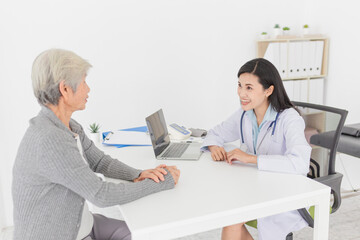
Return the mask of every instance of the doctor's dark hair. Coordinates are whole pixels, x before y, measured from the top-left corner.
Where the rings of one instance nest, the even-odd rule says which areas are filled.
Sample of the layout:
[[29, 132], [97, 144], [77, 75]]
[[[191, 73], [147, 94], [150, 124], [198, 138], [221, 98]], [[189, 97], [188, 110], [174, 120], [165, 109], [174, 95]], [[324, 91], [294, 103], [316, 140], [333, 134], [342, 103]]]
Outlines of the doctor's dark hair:
[[264, 89], [268, 89], [272, 84], [274, 87], [273, 93], [268, 98], [274, 110], [278, 112], [282, 112], [284, 110], [289, 108], [293, 108], [297, 110], [290, 100], [286, 92], [281, 78], [279, 73], [274, 65], [269, 61], [265, 59], [261, 58], [257, 58], [252, 60], [251, 60], [244, 64], [240, 69], [237, 75], [239, 79], [241, 74], [245, 73], [249, 73], [254, 75], [258, 77], [260, 83]]

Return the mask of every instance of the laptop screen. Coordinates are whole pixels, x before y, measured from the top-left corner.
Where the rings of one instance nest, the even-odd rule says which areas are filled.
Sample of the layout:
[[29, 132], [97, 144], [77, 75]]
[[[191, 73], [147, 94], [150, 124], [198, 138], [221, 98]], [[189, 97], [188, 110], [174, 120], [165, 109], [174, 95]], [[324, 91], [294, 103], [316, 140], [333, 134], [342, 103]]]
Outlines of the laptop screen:
[[146, 122], [149, 132], [153, 147], [154, 148], [155, 156], [157, 156], [162, 153], [163, 150], [170, 144], [170, 140], [165, 120], [162, 109], [161, 109], [146, 118]]

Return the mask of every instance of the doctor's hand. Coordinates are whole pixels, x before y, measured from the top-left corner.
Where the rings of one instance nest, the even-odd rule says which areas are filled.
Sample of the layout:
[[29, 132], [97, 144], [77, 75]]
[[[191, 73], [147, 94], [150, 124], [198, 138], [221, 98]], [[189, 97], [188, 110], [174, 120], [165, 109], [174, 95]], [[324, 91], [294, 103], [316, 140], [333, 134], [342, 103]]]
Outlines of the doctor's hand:
[[180, 170], [176, 168], [178, 167], [175, 166], [166, 166], [165, 169], [169, 171], [169, 172], [172, 176], [174, 180], [175, 184], [175, 186], [178, 182], [178, 180], [180, 176]]
[[227, 153], [227, 162], [230, 164], [232, 164], [233, 161], [239, 161], [245, 163], [250, 163], [257, 164], [257, 156], [248, 154], [237, 148]]
[[164, 164], [160, 165], [154, 169], [150, 169], [142, 171], [139, 176], [139, 177], [133, 180], [134, 182], [138, 182], [148, 178], [149, 179], [151, 179], [156, 182], [159, 183], [160, 181], [164, 181], [164, 175], [168, 174], [168, 172], [163, 168], [167, 168], [168, 167]]
[[210, 149], [212, 159], [215, 161], [222, 161], [227, 160], [227, 154], [224, 148], [219, 146], [213, 145], [212, 146], [208, 146], [209, 151]]

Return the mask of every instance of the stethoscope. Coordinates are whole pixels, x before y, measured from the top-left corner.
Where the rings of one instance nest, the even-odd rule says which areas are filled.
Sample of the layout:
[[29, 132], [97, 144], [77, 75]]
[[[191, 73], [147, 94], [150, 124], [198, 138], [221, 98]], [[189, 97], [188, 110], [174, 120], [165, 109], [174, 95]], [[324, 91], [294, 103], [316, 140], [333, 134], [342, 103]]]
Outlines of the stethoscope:
[[[279, 111], [276, 116], [274, 121], [272, 121], [267, 130], [267, 133], [271, 127], [273, 127], [271, 136], [273, 136], [275, 131], [278, 117], [279, 115]], [[242, 114], [240, 122], [240, 130], [242, 142], [242, 144], [246, 143], [244, 142], [243, 131], [243, 118], [246, 112], [245, 110]], [[266, 133], [264, 137], [261, 141], [259, 145], [260, 146], [266, 135]]]

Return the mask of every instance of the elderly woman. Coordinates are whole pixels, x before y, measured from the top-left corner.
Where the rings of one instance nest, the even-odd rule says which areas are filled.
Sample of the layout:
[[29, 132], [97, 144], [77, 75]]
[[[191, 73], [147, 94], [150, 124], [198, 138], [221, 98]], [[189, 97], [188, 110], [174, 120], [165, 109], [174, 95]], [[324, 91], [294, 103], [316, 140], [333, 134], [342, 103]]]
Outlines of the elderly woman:
[[[38, 115], [32, 119], [18, 150], [13, 171], [13, 182], [12, 189], [14, 205], [14, 218], [15, 228], [14, 239], [19, 240], [48, 240], [109, 239], [113, 240], [126, 239], [131, 239], [130, 231], [124, 221], [107, 218], [101, 215], [93, 214], [89, 211], [85, 199], [100, 207], [106, 207], [126, 203], [156, 192], [173, 188], [176, 184], [180, 174], [178, 169], [173, 166], [161, 165], [154, 169], [142, 171], [126, 165], [100, 151], [86, 135], [81, 125], [71, 118], [73, 112], [85, 109], [88, 96], [90, 90], [86, 82], [87, 71], [92, 66], [86, 61], [72, 52], [59, 49], [51, 49], [42, 53], [34, 60], [32, 71], [32, 80], [34, 93], [42, 108]], [[101, 180], [95, 173], [101, 173], [106, 177], [120, 179], [128, 181], [117, 184]]]

